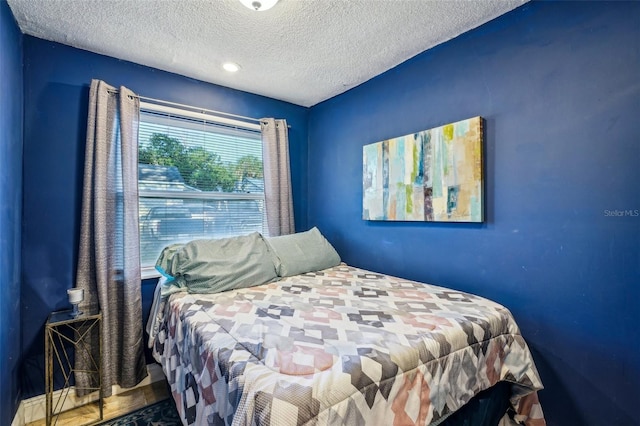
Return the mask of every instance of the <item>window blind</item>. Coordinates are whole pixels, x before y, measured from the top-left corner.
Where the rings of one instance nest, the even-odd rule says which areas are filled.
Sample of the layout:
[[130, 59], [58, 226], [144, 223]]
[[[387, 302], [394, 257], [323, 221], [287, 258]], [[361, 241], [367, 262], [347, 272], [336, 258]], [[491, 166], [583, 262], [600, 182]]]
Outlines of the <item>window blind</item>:
[[186, 242], [198, 238], [223, 238], [257, 231], [266, 235], [267, 230], [265, 217], [261, 135], [257, 125], [240, 125], [232, 120], [218, 120], [207, 115], [174, 109], [156, 108], [152, 105], [142, 104], [141, 108], [139, 130], [139, 213], [141, 258], [142, 268], [152, 268], [161, 250], [169, 244]]

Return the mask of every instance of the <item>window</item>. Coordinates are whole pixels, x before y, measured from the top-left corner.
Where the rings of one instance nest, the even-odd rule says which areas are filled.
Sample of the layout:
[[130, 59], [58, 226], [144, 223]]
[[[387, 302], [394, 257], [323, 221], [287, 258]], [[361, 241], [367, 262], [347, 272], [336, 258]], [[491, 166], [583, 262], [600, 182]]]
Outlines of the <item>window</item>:
[[220, 238], [245, 234], [255, 231], [267, 235], [263, 176], [261, 135], [259, 125], [210, 116], [205, 114], [151, 104], [141, 103], [139, 131], [139, 215], [141, 262], [144, 276], [149, 276], [162, 249], [169, 244], [189, 241], [198, 238]]

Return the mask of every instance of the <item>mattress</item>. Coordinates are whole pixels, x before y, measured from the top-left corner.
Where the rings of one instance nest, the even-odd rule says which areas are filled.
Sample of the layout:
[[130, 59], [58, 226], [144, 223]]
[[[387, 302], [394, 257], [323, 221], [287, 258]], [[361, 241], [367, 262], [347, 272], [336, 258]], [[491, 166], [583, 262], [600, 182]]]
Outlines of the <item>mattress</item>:
[[542, 385], [529, 350], [510, 311], [500, 304], [471, 294], [367, 271], [343, 263], [332, 268], [285, 278], [269, 284], [212, 294], [175, 293], [158, 302], [151, 342], [154, 357], [162, 366], [184, 425], [437, 425], [479, 393], [501, 382], [509, 383], [511, 408], [500, 424], [545, 425], [537, 394]]

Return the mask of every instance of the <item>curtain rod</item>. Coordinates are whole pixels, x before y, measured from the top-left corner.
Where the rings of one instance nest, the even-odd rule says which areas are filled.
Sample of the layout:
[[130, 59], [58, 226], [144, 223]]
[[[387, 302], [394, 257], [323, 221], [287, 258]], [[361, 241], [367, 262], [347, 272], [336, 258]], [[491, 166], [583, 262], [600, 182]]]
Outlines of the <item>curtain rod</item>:
[[155, 103], [196, 110], [200, 112], [213, 113], [211, 114], [222, 115], [233, 118], [260, 123], [262, 121], [259, 119], [233, 114], [194, 106], [178, 103], [168, 101], [152, 98], [140, 96], [138, 94], [138, 98], [142, 101], [145, 101]]
[[[182, 108], [186, 108], [198, 111], [217, 115], [221, 115], [229, 117], [243, 120], [248, 121], [252, 121], [257, 123], [261, 123], [261, 119], [258, 119], [250, 117], [233, 114], [194, 106], [178, 103], [137, 95], [135, 95], [139, 100], [144, 101], [155, 103], [168, 105]], [[119, 93], [119, 89], [108, 89], [108, 91], [116, 94]], [[291, 126], [287, 124], [287, 128], [291, 128]]]

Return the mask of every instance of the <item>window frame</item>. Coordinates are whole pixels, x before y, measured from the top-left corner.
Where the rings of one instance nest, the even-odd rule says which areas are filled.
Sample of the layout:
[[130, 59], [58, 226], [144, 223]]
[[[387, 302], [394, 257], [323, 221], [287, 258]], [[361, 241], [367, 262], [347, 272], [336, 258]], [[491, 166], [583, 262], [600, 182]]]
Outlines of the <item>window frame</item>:
[[[254, 132], [258, 135], [262, 134], [260, 123], [253, 123], [219, 115], [224, 113], [207, 113], [208, 110], [177, 104], [169, 103], [178, 107], [140, 101], [140, 112], [156, 113], [196, 120], [202, 120], [210, 123]], [[265, 193], [206, 191], [187, 191], [138, 189], [138, 204], [142, 198], [174, 199], [178, 198], [186, 200], [201, 200], [205, 201], [218, 200], [257, 200], [265, 203]], [[141, 255], [141, 274], [143, 279], [160, 278], [161, 274], [155, 269], [155, 265], [143, 265]], [[267, 212], [263, 212], [263, 223], [266, 223], [265, 216]], [[140, 140], [138, 140], [138, 149], [140, 149]], [[139, 215], [139, 227], [142, 219]]]

